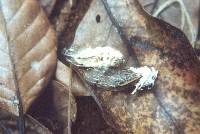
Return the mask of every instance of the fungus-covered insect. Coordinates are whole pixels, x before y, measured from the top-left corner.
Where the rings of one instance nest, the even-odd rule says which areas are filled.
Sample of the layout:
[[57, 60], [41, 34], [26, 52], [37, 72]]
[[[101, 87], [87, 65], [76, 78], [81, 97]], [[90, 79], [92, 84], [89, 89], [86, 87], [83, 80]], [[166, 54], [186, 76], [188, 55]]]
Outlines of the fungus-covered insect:
[[113, 48], [109, 47], [98, 47], [94, 48], [88, 48], [81, 50], [77, 52], [73, 49], [64, 50], [66, 51], [64, 53], [68, 61], [72, 62], [75, 65], [80, 67], [99, 68], [103, 68], [116, 67], [125, 62], [125, 60], [122, 53], [119, 51]]
[[128, 86], [135, 87], [132, 93], [133, 94], [139, 90], [143, 90], [146, 86], [149, 90], [153, 87], [155, 79], [157, 78], [158, 71], [154, 69], [156, 68], [146, 66], [137, 68], [131, 67], [127, 69], [128, 68], [123, 68], [119, 65], [121, 65], [125, 64], [125, 59], [122, 53], [119, 51], [113, 48], [109, 47], [98, 47], [94, 48], [88, 48], [78, 51], [73, 50], [75, 49], [69, 49], [64, 52], [67, 61], [68, 61], [77, 67], [82, 68], [84, 73], [82, 74], [85, 80], [91, 85], [93, 85], [103, 89], [115, 90], [120, 91], [124, 89], [126, 89], [122, 87]]

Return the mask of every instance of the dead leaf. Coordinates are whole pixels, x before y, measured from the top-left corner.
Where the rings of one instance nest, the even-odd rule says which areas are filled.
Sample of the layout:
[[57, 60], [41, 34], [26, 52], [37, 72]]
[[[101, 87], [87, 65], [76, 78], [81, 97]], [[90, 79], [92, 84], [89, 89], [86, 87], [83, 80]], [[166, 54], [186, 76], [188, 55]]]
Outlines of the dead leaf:
[[46, 126], [54, 133], [68, 134], [68, 113], [69, 107], [70, 109], [70, 124], [75, 121], [76, 117], [77, 108], [76, 103], [74, 96], [73, 96], [70, 91], [70, 107], [69, 106], [69, 88], [57, 81], [53, 80], [48, 86], [46, 89], [46, 90], [35, 102], [30, 109], [29, 114]]
[[[134, 96], [126, 92], [120, 92], [102, 91], [98, 88], [94, 89], [98, 102], [99, 100], [104, 113], [105, 119], [109, 124], [117, 129], [122, 133], [126, 134], [141, 133], [190, 133], [195, 134], [199, 132], [200, 116], [200, 99], [199, 85], [200, 73], [200, 64], [196, 57], [192, 48], [185, 35], [178, 29], [160, 20], [153, 18], [144, 12], [137, 0], [133, 0], [129, 1], [125, 0], [116, 1], [106, 0], [95, 0], [92, 3], [88, 11], [77, 29], [74, 41], [71, 48], [77, 51], [83, 49], [91, 47], [92, 48], [104, 46], [110, 46], [118, 50], [123, 53], [127, 60], [127, 67], [140, 65], [141, 66], [147, 65], [155, 67], [159, 72], [158, 80], [157, 80], [155, 88], [151, 91], [140, 92]], [[79, 70], [75, 70], [81, 75], [84, 75], [84, 69], [79, 68]], [[103, 5], [102, 1], [108, 3]], [[128, 48], [132, 46], [132, 50]]]
[[22, 109], [21, 108], [19, 112], [19, 107], [23, 107], [23, 112], [25, 113], [34, 100], [38, 97], [43, 88], [47, 83], [53, 71], [56, 64], [56, 39], [54, 30], [52, 29], [46, 16], [36, 0], [23, 0], [25, 1], [17, 0], [13, 1], [9, 0], [4, 1], [0, 1], [1, 6], [0, 19], [0, 36], [1, 40], [0, 53], [0, 73], [1, 71], [0, 80], [0, 95], [1, 93], [0, 102], [0, 107], [18, 116]]
[[[152, 14], [156, 13], [161, 6], [168, 5], [164, 3], [170, 2], [169, 6], [160, 12], [159, 16], [157, 17], [182, 30], [186, 35], [192, 44], [193, 44], [196, 39], [196, 38], [198, 31], [198, 20], [199, 4], [199, 0], [194, 0], [191, 2], [190, 0], [159, 0]], [[145, 7], [150, 14], [151, 14], [151, 10], [148, 10], [149, 6], [147, 7], [144, 5], [148, 5], [150, 3], [154, 3], [156, 1], [148, 0], [139, 0], [143, 6], [145, 6]], [[185, 13], [183, 13], [185, 17], [183, 19], [181, 15], [181, 10], [183, 10], [182, 4], [180, 4], [180, 1], [181, 1], [185, 7], [186, 10], [182, 12], [184, 12], [186, 11], [189, 17], [189, 21], [191, 21], [191, 24], [188, 24], [188, 21]], [[152, 4], [151, 8], [154, 5]], [[192, 30], [194, 31], [191, 31]]]
[[[53, 89], [53, 93], [54, 97], [53, 98], [54, 106], [56, 111], [55, 116], [56, 119], [61, 122], [63, 129], [63, 134], [68, 134], [68, 127], [70, 127], [72, 126], [68, 126], [68, 122], [67, 121], [68, 119], [69, 117], [71, 122], [74, 122], [76, 118], [76, 111], [77, 111], [75, 99], [71, 93], [69, 98], [68, 99], [69, 89], [70, 91], [69, 87], [68, 89], [63, 85], [60, 83], [56, 81], [53, 81], [52, 84]], [[69, 109], [70, 109], [70, 117], [67, 115]], [[70, 104], [71, 106], [69, 107], [68, 102], [70, 98]]]
[[[66, 65], [62, 63], [62, 62], [58, 60], [57, 62], [56, 75], [55, 73], [56, 77], [55, 75], [57, 81], [61, 82], [63, 84], [67, 87], [70, 87], [70, 81], [69, 77], [70, 73], [70, 68]], [[73, 80], [72, 85], [72, 91], [73, 95], [78, 96], [90, 96], [90, 94], [88, 90], [84, 85], [80, 79], [75, 72], [74, 74], [73, 72], [72, 79], [73, 77], [72, 82]]]
[[[5, 116], [1, 117], [0, 126], [0, 133], [7, 134], [17, 134], [19, 133], [16, 122], [16, 117], [15, 117], [12, 115], [7, 114], [7, 116], [4, 112], [3, 115]], [[25, 128], [25, 132], [31, 134], [52, 134], [52, 132], [51, 132], [44, 126], [39, 122], [29, 115], [25, 115], [26, 124]], [[2, 112], [1, 113], [2, 115]]]
[[[55, 8], [52, 15], [49, 18], [55, 27], [56, 31], [57, 31], [58, 43], [58, 54], [59, 54], [63, 53], [61, 52], [64, 47], [68, 46], [72, 43], [74, 36], [76, 30], [78, 25], [88, 9], [90, 5], [91, 1], [92, 0], [83, 0], [75, 2], [75, 6], [71, 8], [69, 1], [63, 0], [58, 0], [56, 3]], [[58, 57], [61, 61], [61, 58], [64, 59], [60, 54]], [[71, 1], [75, 1], [77, 0], [73, 0]]]

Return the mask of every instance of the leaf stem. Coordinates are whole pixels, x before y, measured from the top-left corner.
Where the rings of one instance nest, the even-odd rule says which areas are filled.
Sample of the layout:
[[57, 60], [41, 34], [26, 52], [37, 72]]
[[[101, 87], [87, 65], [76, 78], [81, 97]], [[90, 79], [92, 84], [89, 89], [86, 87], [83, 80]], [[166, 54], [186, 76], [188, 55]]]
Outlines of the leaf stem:
[[[19, 132], [19, 134], [25, 134], [25, 122], [23, 109], [23, 105], [21, 97], [20, 92], [19, 86], [17, 80], [17, 75], [15, 71], [16, 69], [14, 62], [13, 56], [14, 58], [14, 56], [12, 52], [10, 47], [8, 46], [8, 52], [11, 63], [11, 69], [13, 77], [14, 84], [16, 91], [16, 97], [12, 98], [14, 99], [10, 101], [13, 101], [13, 105], [17, 105], [18, 109], [18, 112], [19, 116], [17, 120], [17, 125]], [[5, 34], [7, 38], [6, 39], [8, 44], [7, 45], [9, 45], [10, 41], [8, 37], [7, 29], [7, 25], [6, 23], [4, 14], [2, 14], [4, 19], [3, 22], [4, 20], [4, 24], [6, 28], [5, 30]], [[2, 6], [3, 6], [1, 2], [0, 3], [0, 10], [2, 13]]]
[[71, 97], [70, 99], [71, 95], [72, 85], [73, 77], [73, 73], [72, 66], [70, 63], [70, 69], [69, 78], [70, 82], [69, 82], [68, 97], [68, 134], [71, 134]]

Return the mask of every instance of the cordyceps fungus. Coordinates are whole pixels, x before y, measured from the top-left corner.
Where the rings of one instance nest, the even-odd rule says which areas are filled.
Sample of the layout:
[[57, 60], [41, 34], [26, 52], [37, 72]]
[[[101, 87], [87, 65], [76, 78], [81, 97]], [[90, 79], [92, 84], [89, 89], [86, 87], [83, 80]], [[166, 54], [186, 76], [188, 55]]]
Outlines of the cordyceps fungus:
[[155, 70], [155, 68], [146, 66], [137, 68], [133, 67], [127, 68], [123, 68], [123, 64], [127, 63], [126, 62], [125, 59], [123, 55], [120, 51], [110, 47], [98, 47], [94, 48], [87, 48], [80, 50], [76, 50], [72, 48], [70, 49], [66, 49], [64, 53], [65, 57], [66, 55], [66, 60], [75, 66], [80, 68], [85, 68], [85, 72], [83, 75], [85, 80], [91, 85], [96, 86], [103, 89], [108, 89], [113, 91], [119, 91], [126, 88], [123, 87], [127, 86], [135, 86], [135, 87], [132, 93], [133, 94], [138, 90], [143, 90], [147, 86], [149, 90], [153, 87], [155, 79], [157, 78], [158, 71]]

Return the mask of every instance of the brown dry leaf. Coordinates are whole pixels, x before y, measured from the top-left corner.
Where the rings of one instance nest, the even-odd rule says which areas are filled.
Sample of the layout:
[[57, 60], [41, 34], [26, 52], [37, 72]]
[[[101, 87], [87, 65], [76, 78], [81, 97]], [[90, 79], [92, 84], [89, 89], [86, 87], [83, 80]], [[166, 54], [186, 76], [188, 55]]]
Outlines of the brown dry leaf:
[[[137, 95], [131, 95], [126, 92], [101, 91], [98, 87], [94, 91], [101, 105], [106, 120], [109, 124], [117, 129], [122, 133], [126, 134], [141, 133], [168, 133], [173, 134], [184, 133], [197, 134], [200, 129], [200, 99], [199, 85], [200, 75], [200, 65], [189, 42], [182, 32], [176, 28], [160, 20], [153, 18], [144, 12], [137, 0], [121, 0], [117, 1], [107, 0], [95, 0], [92, 3], [88, 11], [77, 29], [74, 41], [71, 47], [78, 51], [90, 47], [94, 48], [98, 46], [110, 46], [122, 52], [127, 60], [127, 67], [138, 65], [136, 61], [138, 59], [139, 65], [143, 66], [145, 65], [154, 66], [159, 72], [158, 80], [156, 82], [155, 88], [150, 91], [139, 92]], [[84, 75], [84, 69], [75, 70], [81, 75]], [[102, 1], [106, 3], [107, 12], [102, 2]]]
[[[19, 134], [19, 133], [16, 122], [16, 117], [15, 117], [12, 115], [7, 114], [0, 112], [5, 116], [1, 117], [0, 126], [0, 133], [7, 134]], [[25, 132], [29, 134], [52, 134], [52, 132], [51, 132], [44, 126], [39, 122], [29, 115], [25, 115], [26, 124], [25, 128]]]
[[[58, 60], [57, 62], [56, 75], [55, 73], [56, 80], [60, 82], [66, 86], [66, 87], [70, 87], [70, 81], [69, 77], [70, 73], [70, 68], [66, 65], [62, 63], [62, 62]], [[72, 86], [72, 90], [71, 88], [73, 95], [78, 96], [90, 96], [90, 94], [88, 90], [84, 85], [80, 79], [78, 77], [76, 73], [73, 73]]]
[[[53, 100], [54, 104], [53, 104], [55, 108], [56, 112], [54, 116], [60, 123], [61, 127], [64, 130], [60, 130], [59, 134], [60, 133], [64, 134], [68, 134], [68, 122], [66, 121], [70, 118], [71, 123], [72, 122], [74, 122], [76, 118], [76, 113], [77, 109], [75, 100], [74, 96], [73, 96], [70, 91], [70, 98], [68, 96], [69, 92], [70, 89], [65, 86], [62, 84], [56, 81], [52, 81], [53, 95]], [[70, 113], [70, 117], [69, 117], [68, 116], [68, 112], [69, 108], [70, 108]], [[69, 106], [68, 104], [69, 98], [70, 100], [70, 107]]]
[[1, 7], [0, 16], [0, 38], [1, 42], [0, 51], [0, 91], [1, 96], [0, 99], [0, 107], [18, 116], [20, 111], [22, 113], [22, 108], [19, 112], [19, 107], [23, 107], [23, 112], [26, 112], [29, 107], [41, 92], [43, 88], [47, 83], [54, 70], [56, 63], [56, 38], [54, 30], [52, 29], [46, 16], [36, 0], [1, 0], [0, 3]]
[[[184, 27], [181, 26], [182, 22], [181, 10], [181, 6], [178, 3], [179, 0], [158, 0], [158, 2], [152, 14], [156, 12], [157, 11], [159, 7], [163, 6], [167, 1], [172, 1], [174, 2], [167, 7], [169, 8], [164, 9], [163, 12], [160, 13], [158, 17], [163, 20], [182, 30], [186, 35], [190, 41], [194, 43], [195, 40], [198, 32], [198, 23], [199, 5], [199, 0], [193, 0], [191, 3], [191, 0], [181, 0], [186, 8], [186, 12], [187, 11], [190, 18], [190, 20], [193, 26], [193, 31], [194, 37], [192, 37], [191, 32], [188, 26], [189, 26], [187, 22], [187, 18], [185, 16], [185, 20]], [[139, 0], [141, 3], [145, 8], [151, 14], [152, 9], [149, 10], [150, 7], [151, 9], [153, 5], [155, 1], [156, 0]], [[149, 5], [149, 4], [152, 6], [146, 6], [144, 5]], [[149, 3], [153, 3], [151, 4]]]
[[[64, 85], [58, 81], [52, 80], [51, 84], [50, 82], [49, 84], [45, 91], [35, 102], [31, 107], [29, 112], [28, 113], [47, 127], [54, 133], [57, 134], [57, 133], [62, 134], [67, 134], [68, 126], [68, 113], [69, 107], [70, 109], [70, 124], [75, 121], [76, 117], [77, 109], [76, 102], [74, 97], [71, 93], [71, 91], [69, 95], [69, 88]], [[70, 100], [70, 107], [69, 106], [69, 98]], [[70, 94], [70, 98], [69, 97]]]
[[[58, 53], [60, 53], [64, 47], [68, 46], [72, 43], [74, 36], [76, 30], [78, 25], [88, 9], [91, 2], [91, 0], [83, 0], [75, 2], [75, 6], [71, 8], [69, 1], [63, 0], [58, 0], [56, 3], [55, 8], [52, 14], [49, 19], [53, 24], [54, 25], [57, 32], [58, 42]], [[64, 59], [61, 55], [60, 55], [58, 55], [59, 60]], [[77, 0], [73, 0], [71, 1], [75, 1]]]

